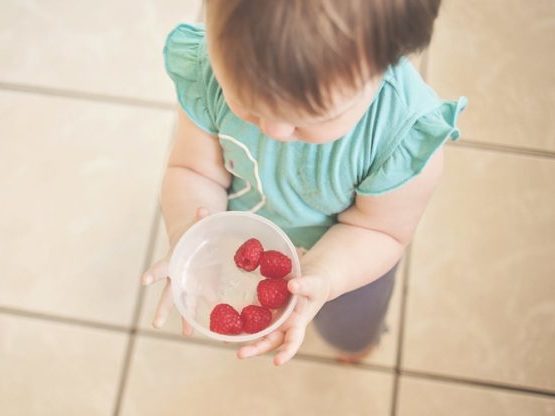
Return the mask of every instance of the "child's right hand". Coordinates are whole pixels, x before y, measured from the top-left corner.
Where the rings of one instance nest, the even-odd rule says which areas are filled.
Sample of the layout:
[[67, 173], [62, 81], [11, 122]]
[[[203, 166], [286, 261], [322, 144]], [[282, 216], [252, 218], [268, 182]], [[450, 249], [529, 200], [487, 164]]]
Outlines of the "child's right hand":
[[[174, 247], [173, 245], [164, 257], [151, 265], [143, 274], [141, 278], [141, 285], [148, 286], [165, 278], [166, 283], [161, 295], [152, 324], [154, 328], [161, 328], [165, 323], [173, 306], [173, 301], [171, 289], [171, 282], [168, 276], [169, 263]], [[193, 223], [207, 216], [209, 213], [206, 208], [198, 208]], [[192, 329], [186, 320], [182, 318], [182, 333], [188, 336], [192, 335]], [[178, 238], [174, 244], [177, 244]]]

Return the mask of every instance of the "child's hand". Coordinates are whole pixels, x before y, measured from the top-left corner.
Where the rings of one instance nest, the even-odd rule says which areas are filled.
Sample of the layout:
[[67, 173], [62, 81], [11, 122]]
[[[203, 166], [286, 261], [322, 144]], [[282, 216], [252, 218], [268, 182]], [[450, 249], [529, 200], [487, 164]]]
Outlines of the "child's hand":
[[295, 278], [290, 280], [288, 284], [289, 291], [294, 294], [299, 295], [298, 302], [291, 316], [280, 328], [261, 339], [251, 344], [241, 347], [237, 353], [238, 358], [247, 358], [262, 354], [273, 350], [279, 347], [278, 351], [273, 360], [274, 364], [278, 366], [283, 364], [290, 360], [298, 351], [304, 338], [307, 326], [328, 299], [330, 291], [329, 284], [329, 279], [324, 276], [315, 274], [308, 274], [300, 278]]
[[[159, 301], [152, 324], [156, 328], [162, 327], [165, 323], [173, 306], [173, 302], [171, 288], [171, 282], [168, 276], [169, 263], [173, 250], [173, 246], [164, 257], [150, 266], [143, 274], [141, 278], [141, 283], [146, 286], [150, 285], [165, 278], [166, 283]], [[207, 216], [209, 213], [206, 208], [198, 208], [196, 212], [196, 216], [193, 223]], [[182, 331], [183, 335], [192, 335], [192, 329], [186, 320], [182, 318]]]

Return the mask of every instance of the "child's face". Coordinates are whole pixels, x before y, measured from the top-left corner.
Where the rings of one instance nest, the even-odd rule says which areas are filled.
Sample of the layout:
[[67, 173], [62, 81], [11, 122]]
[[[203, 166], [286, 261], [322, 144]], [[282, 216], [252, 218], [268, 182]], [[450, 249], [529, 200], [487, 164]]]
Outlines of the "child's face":
[[254, 107], [250, 107], [240, 102], [235, 93], [231, 82], [226, 76], [221, 66], [213, 60], [212, 62], [215, 75], [222, 89], [226, 102], [235, 115], [248, 122], [256, 125], [268, 136], [276, 140], [285, 142], [294, 141], [300, 141], [317, 144], [321, 144], [333, 141], [348, 133], [357, 123], [366, 111], [371, 103], [380, 81], [381, 77], [376, 77], [366, 84], [362, 89], [346, 94], [338, 93], [332, 94], [332, 104], [326, 115], [318, 117], [302, 116], [293, 109], [287, 112], [288, 116], [282, 117], [274, 116], [269, 108], [260, 103]]

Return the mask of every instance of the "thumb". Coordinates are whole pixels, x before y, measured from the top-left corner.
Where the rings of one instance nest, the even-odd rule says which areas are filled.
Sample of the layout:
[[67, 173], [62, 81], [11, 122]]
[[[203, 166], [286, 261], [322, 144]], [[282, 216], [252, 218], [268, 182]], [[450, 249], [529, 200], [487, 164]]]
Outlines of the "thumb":
[[313, 276], [305, 276], [307, 277], [295, 278], [289, 280], [288, 284], [288, 288], [291, 293], [298, 295], [304, 296], [310, 299], [313, 299], [319, 295], [322, 291], [323, 287], [323, 283], [321, 278]]

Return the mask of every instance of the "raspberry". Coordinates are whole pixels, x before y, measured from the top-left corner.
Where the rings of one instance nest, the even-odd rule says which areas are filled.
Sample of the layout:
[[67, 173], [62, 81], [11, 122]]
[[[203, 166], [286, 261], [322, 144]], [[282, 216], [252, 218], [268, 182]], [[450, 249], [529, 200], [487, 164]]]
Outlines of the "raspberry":
[[243, 324], [240, 315], [233, 307], [228, 304], [219, 304], [215, 306], [210, 315], [210, 330], [217, 333], [229, 335], [235, 335], [241, 333]]
[[286, 304], [290, 296], [290, 293], [287, 287], [288, 280], [269, 278], [260, 281], [257, 287], [257, 293], [260, 304], [271, 309], [277, 309]]
[[249, 305], [244, 307], [241, 313], [241, 318], [243, 321], [243, 330], [247, 333], [251, 334], [256, 333], [264, 329], [270, 325], [272, 318], [272, 314], [270, 310], [264, 307], [255, 305]]
[[262, 252], [262, 256], [260, 258], [260, 272], [264, 277], [273, 278], [283, 278], [291, 272], [292, 268], [292, 264], [290, 258], [278, 251], [272, 250]]
[[236, 252], [234, 257], [235, 263], [238, 267], [247, 271], [253, 271], [258, 267], [260, 258], [263, 252], [263, 248], [261, 244], [257, 239], [251, 238], [241, 245]]

